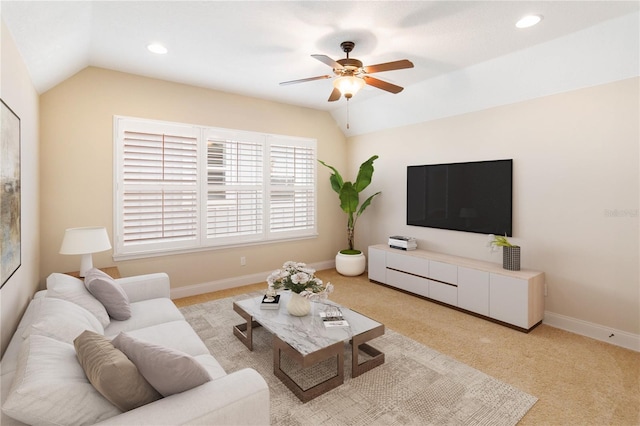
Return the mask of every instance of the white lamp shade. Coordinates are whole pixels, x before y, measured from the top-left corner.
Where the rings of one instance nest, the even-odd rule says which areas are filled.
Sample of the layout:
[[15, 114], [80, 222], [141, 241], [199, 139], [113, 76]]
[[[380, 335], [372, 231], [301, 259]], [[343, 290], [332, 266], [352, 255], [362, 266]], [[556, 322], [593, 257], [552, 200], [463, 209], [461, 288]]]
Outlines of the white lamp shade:
[[59, 253], [67, 255], [87, 254], [104, 251], [111, 249], [110, 241], [105, 227], [85, 227], [83, 228], [72, 228], [66, 229], [62, 244]]
[[351, 76], [345, 76], [336, 78], [333, 83], [335, 88], [336, 88], [348, 99], [357, 93], [365, 84], [364, 80], [362, 78]]
[[111, 246], [108, 235], [104, 227], [86, 227], [82, 228], [72, 228], [66, 229], [62, 244], [59, 253], [67, 255], [82, 255], [79, 276], [84, 277], [87, 271], [93, 268], [92, 257], [91, 253], [99, 252], [109, 250]]

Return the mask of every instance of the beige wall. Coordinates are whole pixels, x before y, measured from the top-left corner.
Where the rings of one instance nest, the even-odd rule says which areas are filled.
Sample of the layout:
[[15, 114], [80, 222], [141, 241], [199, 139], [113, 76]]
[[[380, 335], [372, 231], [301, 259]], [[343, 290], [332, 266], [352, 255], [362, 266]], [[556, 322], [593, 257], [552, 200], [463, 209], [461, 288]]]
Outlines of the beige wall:
[[[107, 70], [89, 67], [40, 96], [40, 121], [42, 162], [41, 169], [41, 279], [54, 271], [65, 272], [79, 269], [79, 256], [61, 256], [58, 252], [65, 228], [92, 225], [106, 226], [112, 239], [113, 215], [113, 115], [121, 115], [313, 138], [318, 140], [318, 157], [345, 168], [346, 139], [328, 113]], [[296, 260], [310, 263], [330, 261], [342, 246], [344, 220], [337, 205], [337, 199], [328, 182], [329, 172], [319, 168], [319, 237], [314, 239], [209, 251], [195, 253], [116, 262], [111, 257], [112, 251], [94, 254], [94, 265], [101, 267], [116, 264], [124, 276], [163, 271], [170, 275], [173, 288], [213, 282], [273, 270], [286, 260]], [[246, 257], [247, 266], [240, 266], [240, 256]]]
[[358, 233], [361, 246], [385, 242], [389, 234], [415, 235], [420, 247], [452, 254], [501, 263], [501, 253], [490, 254], [485, 246], [487, 236], [468, 233], [407, 226], [405, 218], [406, 165], [412, 165], [514, 158], [514, 242], [522, 246], [523, 267], [544, 271], [548, 285], [547, 312], [639, 335], [640, 330], [639, 231], [639, 78], [622, 81], [458, 116], [351, 138], [348, 143], [348, 158], [352, 168], [372, 154], [380, 154], [372, 186], [383, 192], [370, 212], [362, 218]]
[[[514, 241], [523, 247], [523, 267], [545, 271], [549, 288], [546, 304], [547, 312], [632, 333], [640, 334], [639, 231], [638, 221], [639, 169], [638, 79], [627, 80], [463, 115], [351, 138], [348, 142], [327, 113], [89, 67], [40, 97], [40, 141], [38, 145], [38, 99], [19, 55], [3, 25], [1, 96], [21, 117], [23, 152], [23, 265], [0, 292], [2, 307], [2, 351], [30, 297], [50, 272], [77, 270], [79, 258], [57, 254], [65, 227], [103, 225], [112, 229], [112, 116], [116, 114], [318, 138], [319, 157], [351, 175], [365, 158], [378, 153], [373, 185], [366, 191], [383, 190], [359, 222], [355, 242], [360, 247], [383, 242], [392, 234], [416, 235], [421, 247], [500, 263], [500, 255], [487, 253], [484, 235], [405, 226], [405, 182], [407, 165], [506, 158], [514, 158]], [[117, 263], [124, 275], [169, 271], [175, 288], [265, 272], [281, 261], [292, 258], [314, 263], [329, 260], [344, 244], [344, 217], [337, 206], [336, 197], [328, 185], [319, 185], [319, 239], [214, 251]], [[114, 265], [110, 251], [93, 256], [96, 266]], [[328, 178], [328, 170], [319, 167], [320, 182]], [[246, 267], [239, 266], [239, 255], [248, 258]]]
[[21, 265], [0, 291], [1, 354], [3, 353], [28, 302], [38, 287], [39, 281], [39, 238], [38, 137], [38, 96], [29, 78], [26, 67], [4, 23], [1, 20], [0, 72], [0, 97], [20, 117], [21, 136]]

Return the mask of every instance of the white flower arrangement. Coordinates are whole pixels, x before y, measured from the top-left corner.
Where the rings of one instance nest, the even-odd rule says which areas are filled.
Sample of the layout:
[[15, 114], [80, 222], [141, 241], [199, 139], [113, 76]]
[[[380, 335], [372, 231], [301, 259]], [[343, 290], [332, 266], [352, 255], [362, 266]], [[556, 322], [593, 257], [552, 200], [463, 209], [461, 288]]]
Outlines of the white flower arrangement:
[[287, 289], [304, 297], [308, 298], [327, 295], [333, 292], [334, 286], [329, 282], [325, 285], [320, 279], [315, 276], [315, 270], [307, 267], [306, 263], [288, 261], [283, 264], [282, 268], [274, 271], [267, 277], [268, 288], [267, 293], [271, 294], [277, 290], [283, 288]]

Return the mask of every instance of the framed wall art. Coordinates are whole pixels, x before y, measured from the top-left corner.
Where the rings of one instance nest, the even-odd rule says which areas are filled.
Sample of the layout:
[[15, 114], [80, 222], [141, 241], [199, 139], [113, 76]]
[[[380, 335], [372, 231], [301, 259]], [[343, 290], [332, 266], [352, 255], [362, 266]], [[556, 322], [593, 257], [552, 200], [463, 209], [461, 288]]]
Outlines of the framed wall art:
[[0, 249], [1, 264], [0, 277], [0, 289], [21, 265], [21, 148], [20, 119], [0, 98], [1, 107], [0, 122], [0, 225], [1, 240]]

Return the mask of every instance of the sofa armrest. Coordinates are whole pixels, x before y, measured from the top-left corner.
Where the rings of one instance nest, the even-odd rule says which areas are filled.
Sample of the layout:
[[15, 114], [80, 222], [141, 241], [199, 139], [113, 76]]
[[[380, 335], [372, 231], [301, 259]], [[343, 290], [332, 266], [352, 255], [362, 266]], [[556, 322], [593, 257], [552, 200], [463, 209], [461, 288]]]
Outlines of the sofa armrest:
[[173, 395], [113, 417], [97, 424], [102, 426], [111, 425], [204, 425], [270, 425], [269, 391], [268, 386], [262, 376], [253, 369], [244, 369], [208, 382], [202, 385], [187, 391]]
[[170, 281], [167, 273], [155, 273], [121, 278], [115, 280], [124, 290], [129, 298], [130, 302], [136, 302], [156, 298], [170, 298]]

